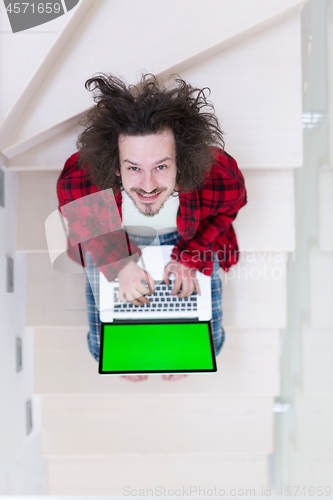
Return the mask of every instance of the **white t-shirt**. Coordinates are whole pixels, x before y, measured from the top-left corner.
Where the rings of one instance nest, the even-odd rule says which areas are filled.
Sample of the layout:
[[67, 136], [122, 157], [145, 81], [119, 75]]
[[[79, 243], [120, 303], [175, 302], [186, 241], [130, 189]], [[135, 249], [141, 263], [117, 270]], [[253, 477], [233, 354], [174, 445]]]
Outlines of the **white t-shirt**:
[[[179, 205], [179, 196], [175, 194], [168, 197], [162, 208], [157, 215], [151, 216], [145, 216], [140, 212], [133, 201], [127, 193], [123, 189], [122, 194], [122, 221], [128, 232], [132, 234], [145, 236], [150, 234], [148, 228], [152, 228], [156, 230], [159, 235], [161, 235], [173, 232], [177, 230], [177, 224], [176, 222]], [[147, 227], [147, 232], [142, 228]], [[138, 230], [138, 226], [140, 226], [140, 230]]]

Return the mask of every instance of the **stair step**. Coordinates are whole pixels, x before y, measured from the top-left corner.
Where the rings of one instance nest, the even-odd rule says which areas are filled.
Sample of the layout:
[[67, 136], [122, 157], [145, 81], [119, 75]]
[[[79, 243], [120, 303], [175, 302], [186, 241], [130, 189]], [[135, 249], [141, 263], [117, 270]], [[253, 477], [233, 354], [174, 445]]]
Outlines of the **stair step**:
[[[323, 495], [326, 496], [332, 496], [333, 486], [333, 453], [331, 451], [327, 453], [292, 453], [290, 457], [290, 484], [295, 485], [302, 485], [298, 491], [298, 496], [314, 496], [318, 497]], [[293, 493], [295, 493], [295, 488], [294, 486]]]
[[[302, 79], [301, 68], [301, 47], [300, 18], [298, 13], [265, 31], [260, 32], [246, 41], [192, 65], [189, 69], [183, 68], [180, 73], [184, 80], [192, 82], [200, 88], [208, 85], [211, 90], [211, 99], [226, 135], [226, 150], [237, 159], [241, 168], [261, 167], [265, 168], [302, 167], [302, 129], [301, 125], [302, 109], [302, 96], [300, 85]], [[288, 74], [288, 80], [284, 77], [286, 70]]]
[[223, 322], [225, 326], [241, 328], [284, 328], [286, 324], [286, 264], [288, 256], [285, 252], [263, 251], [261, 252], [242, 252], [238, 263], [230, 269], [228, 273], [221, 272], [223, 287], [223, 309], [224, 313]]
[[[87, 110], [92, 104], [91, 95], [83, 88], [86, 79], [99, 71], [108, 71], [113, 68], [130, 82], [135, 83], [138, 77], [137, 72], [142, 68], [148, 68], [153, 73], [182, 74], [182, 67], [175, 71], [175, 65], [196, 61], [201, 54], [206, 59], [210, 48], [215, 53], [217, 44], [223, 50], [238, 42], [236, 46], [227, 52], [227, 61], [233, 60], [231, 72], [227, 64], [220, 68], [224, 78], [219, 77], [217, 96], [221, 93], [227, 102], [232, 101], [232, 114], [238, 130], [242, 124], [244, 134], [239, 134], [239, 146], [249, 162], [249, 151], [255, 155], [257, 151], [268, 153], [269, 160], [280, 158], [289, 165], [300, 163], [301, 131], [294, 133], [300, 128], [294, 112], [301, 110], [301, 94], [299, 86], [301, 61], [299, 23], [300, 0], [280, 0], [274, 3], [257, 0], [254, 8], [247, 9], [247, 0], [239, 0], [240, 3], [207, 1], [206, 7], [210, 14], [210, 23], [202, 23], [201, 2], [194, 0], [190, 12], [186, 3], [170, 0], [167, 9], [163, 9], [163, 22], [170, 28], [164, 32], [160, 30], [161, 10], [154, 2], [147, 1], [139, 5], [119, 1], [113, 2], [96, 2], [89, 12], [89, 22], [81, 22], [58, 59], [55, 51], [53, 67], [47, 78], [41, 79], [39, 90], [21, 115], [21, 126], [16, 126], [6, 144], [5, 154], [10, 158], [34, 145], [35, 139], [45, 131]], [[251, 101], [251, 108], [248, 114], [251, 118], [249, 122], [244, 121], [244, 104], [241, 96], [246, 95], [245, 104]], [[273, 135], [266, 125], [271, 116], [274, 127]], [[207, 73], [203, 86], [211, 85], [211, 75]], [[73, 76], [71, 86], [66, 85], [69, 70]], [[226, 81], [230, 82], [230, 94], [222, 86]], [[132, 28], [129, 33], [124, 27], [124, 18]], [[141, 34], [149, 30], [149, 40]], [[106, 48], [102, 55], [99, 49], [101, 44]], [[236, 57], [241, 45], [240, 57]], [[287, 70], [288, 80], [283, 76]], [[201, 35], [193, 37], [193, 32]], [[193, 79], [195, 85], [201, 84]], [[235, 110], [240, 110], [240, 117]]]
[[217, 358], [218, 370], [217, 374], [194, 374], [175, 383], [164, 381], [161, 376], [150, 376], [147, 381], [142, 382], [139, 386], [120, 377], [110, 376], [100, 376], [97, 372], [97, 364], [88, 351], [86, 337], [88, 328], [50, 328], [36, 327], [34, 336], [35, 342], [35, 392], [44, 394], [57, 393], [92, 393], [96, 394], [107, 393], [137, 393], [139, 388], [140, 393], [165, 393], [169, 392], [176, 393], [256, 394], [279, 395], [279, 337], [278, 330], [247, 330], [227, 329], [225, 345]]
[[[241, 253], [240, 262], [227, 273], [221, 271], [224, 290], [223, 300], [224, 318], [224, 326], [243, 328], [281, 328], [285, 326], [286, 316], [286, 257], [284, 253], [267, 251], [260, 253]], [[87, 322], [85, 296], [85, 274], [58, 273], [51, 266], [50, 259], [48, 253], [29, 253], [27, 257], [27, 325], [32, 326], [84, 326]]]
[[[190, 454], [184, 455], [138, 455], [134, 456], [114, 455], [92, 456], [52, 456], [48, 458], [49, 495], [95, 495], [140, 496], [150, 497], [163, 496], [207, 496], [212, 495], [229, 496], [231, 488], [237, 488], [237, 493], [241, 488], [254, 489], [259, 497], [262, 487], [267, 487], [268, 479], [268, 460], [265, 454], [251, 454], [217, 453], [197, 455]], [[247, 491], [246, 496], [254, 495], [253, 491]]]
[[18, 172], [18, 194], [17, 201], [18, 205], [17, 212], [17, 247], [19, 251], [48, 251], [45, 233], [45, 222], [47, 218], [52, 212], [58, 208], [58, 203], [56, 191], [56, 183], [61, 171], [42, 171], [38, 172]]
[[326, 395], [333, 396], [333, 366], [332, 362], [333, 356], [333, 328], [327, 329], [312, 328], [310, 325], [304, 325], [302, 329], [302, 348], [303, 352], [302, 373], [302, 391], [304, 395]]
[[312, 453], [316, 454], [325, 453], [331, 453], [333, 449], [333, 435], [332, 431], [333, 409], [333, 395], [307, 395], [297, 394], [295, 398], [295, 451], [300, 454], [307, 453]]
[[27, 265], [27, 325], [64, 325], [68, 326], [83, 325], [87, 324], [87, 316], [85, 302], [85, 274], [59, 273], [52, 268], [50, 258], [47, 253], [31, 253], [26, 255]]
[[310, 310], [311, 326], [315, 328], [332, 328], [333, 322], [333, 310], [332, 306], [333, 302], [333, 251], [323, 251], [316, 248], [311, 248], [310, 253], [309, 266], [310, 264]]
[[294, 206], [294, 174], [292, 170], [284, 169], [277, 170], [269, 169], [252, 169], [243, 171], [248, 197], [248, 204], [240, 210], [234, 223], [234, 227], [238, 238], [239, 247], [242, 251], [271, 249], [276, 251], [281, 250], [293, 251], [295, 247]]
[[197, 453], [234, 452], [271, 453], [273, 448], [273, 398], [265, 396], [238, 396], [182, 394], [138, 394], [99, 395], [95, 394], [46, 395], [42, 396], [42, 454], [47, 455], [75, 455], [139, 453], [144, 455], [154, 453]]

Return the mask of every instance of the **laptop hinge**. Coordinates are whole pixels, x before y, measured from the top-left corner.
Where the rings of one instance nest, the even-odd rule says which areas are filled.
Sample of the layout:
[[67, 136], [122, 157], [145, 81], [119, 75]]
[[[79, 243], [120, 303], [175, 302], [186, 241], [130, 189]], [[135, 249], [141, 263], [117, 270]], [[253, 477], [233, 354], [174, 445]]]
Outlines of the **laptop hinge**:
[[186, 318], [176, 318], [168, 319], [164, 318], [146, 319], [145, 318], [139, 319], [127, 319], [129, 318], [122, 320], [118, 319], [114, 319], [112, 323], [117, 324], [124, 324], [134, 322], [138, 324], [145, 324], [152, 323], [165, 324], [186, 323], [200, 322], [198, 317], [192, 318], [187, 318], [189, 317]]

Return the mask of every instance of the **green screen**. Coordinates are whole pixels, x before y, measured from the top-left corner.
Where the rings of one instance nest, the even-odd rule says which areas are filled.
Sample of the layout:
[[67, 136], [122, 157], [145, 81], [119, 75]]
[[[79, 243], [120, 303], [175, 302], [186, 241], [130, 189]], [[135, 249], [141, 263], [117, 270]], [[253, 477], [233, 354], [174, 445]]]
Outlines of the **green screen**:
[[208, 323], [142, 324], [105, 324], [102, 351], [102, 372], [162, 371], [214, 370]]

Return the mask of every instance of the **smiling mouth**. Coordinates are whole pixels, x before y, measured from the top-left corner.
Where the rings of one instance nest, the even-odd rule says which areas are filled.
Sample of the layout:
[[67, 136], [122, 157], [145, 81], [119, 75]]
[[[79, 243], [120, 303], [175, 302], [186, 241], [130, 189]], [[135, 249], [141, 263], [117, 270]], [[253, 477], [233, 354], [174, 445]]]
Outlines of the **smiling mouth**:
[[138, 196], [140, 200], [145, 201], [153, 202], [154, 200], [158, 198], [158, 196], [163, 192], [161, 191], [157, 193], [152, 195], [153, 194], [146, 194], [144, 195], [136, 191], [136, 193]]

